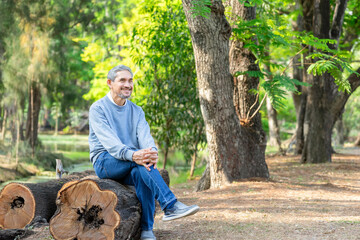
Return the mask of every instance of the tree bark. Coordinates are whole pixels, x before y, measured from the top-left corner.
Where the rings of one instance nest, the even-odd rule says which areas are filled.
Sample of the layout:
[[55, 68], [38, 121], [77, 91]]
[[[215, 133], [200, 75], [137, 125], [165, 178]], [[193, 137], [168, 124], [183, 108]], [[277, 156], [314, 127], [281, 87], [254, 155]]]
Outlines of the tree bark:
[[37, 145], [38, 135], [38, 125], [39, 115], [41, 104], [41, 95], [39, 83], [32, 81], [30, 88], [29, 100], [28, 111], [26, 129], [26, 135], [25, 137], [32, 149], [32, 153], [34, 157], [35, 151], [35, 146]]
[[[305, 122], [305, 126], [309, 126], [305, 134], [305, 139], [304, 150], [302, 153], [302, 162], [317, 163], [326, 162], [330, 162], [332, 153], [331, 140], [332, 130], [336, 121], [343, 110], [344, 106], [350, 95], [350, 94], [339, 92], [333, 78], [326, 73], [321, 76], [317, 76], [307, 75], [307, 80], [312, 86], [308, 88]], [[347, 0], [337, 0], [333, 17], [332, 25], [330, 25], [330, 0], [313, 0], [312, 15], [311, 20], [304, 11], [304, 18], [305, 28], [308, 32], [312, 30], [315, 36], [322, 39], [331, 38], [339, 41], [342, 26], [347, 2]], [[360, 78], [353, 73], [348, 79], [351, 84], [351, 93], [360, 85]], [[311, 1], [302, 1], [303, 5], [303, 9], [308, 9], [308, 5]], [[331, 48], [336, 49], [338, 44], [330, 45]]]
[[[230, 66], [229, 59], [229, 39], [231, 35], [231, 28], [224, 14], [224, 7], [220, 0], [216, 0], [212, 1], [210, 18], [197, 17], [193, 18], [191, 12], [191, 0], [183, 0], [183, 6], [187, 19], [192, 39], [196, 65], [198, 81], [199, 94], [202, 113], [205, 123], [209, 154], [209, 166], [211, 187], [218, 187], [224, 184], [243, 178], [247, 178], [256, 176], [268, 178], [269, 174], [267, 166], [264, 160], [264, 153], [266, 145], [264, 136], [262, 131], [256, 132], [259, 117], [255, 118], [253, 123], [256, 127], [246, 129], [240, 125], [240, 121], [235, 109], [233, 97], [234, 91], [233, 78], [229, 70]], [[240, 104], [239, 108], [240, 114], [245, 111]], [[250, 100], [244, 104], [252, 104], [255, 102]], [[245, 99], [251, 99], [251, 97], [245, 96], [241, 97]], [[244, 84], [243, 91], [249, 86]]]
[[35, 232], [29, 229], [13, 229], [1, 230], [0, 228], [0, 234], [1, 240], [8, 240], [21, 239], [25, 237], [29, 236], [35, 233]]
[[141, 206], [136, 196], [134, 189], [126, 187], [115, 181], [108, 179], [87, 179], [69, 183], [60, 190], [57, 199], [57, 210], [50, 222], [50, 232], [55, 239], [122, 239], [138, 239], [140, 232]]
[[355, 141], [354, 145], [356, 146], [360, 146], [360, 133], [359, 133], [356, 140]]
[[280, 132], [280, 131], [277, 119], [277, 113], [276, 111], [271, 104], [269, 97], [267, 97], [266, 101], [267, 113], [268, 117], [269, 133], [269, 139], [268, 144], [271, 146], [277, 146], [280, 152], [283, 152], [281, 145]]
[[344, 144], [345, 140], [344, 128], [344, 125], [342, 117], [342, 114], [341, 114], [338, 119], [335, 123], [336, 136], [335, 141], [335, 145], [341, 146], [341, 148]]
[[5, 140], [7, 123], [7, 119], [8, 111], [5, 105], [4, 107], [4, 115], [2, 123], [1, 135], [1, 139], [4, 141]]
[[192, 159], [190, 173], [190, 179], [193, 177], [196, 163], [197, 153], [197, 149], [195, 149], [194, 154], [193, 152]]

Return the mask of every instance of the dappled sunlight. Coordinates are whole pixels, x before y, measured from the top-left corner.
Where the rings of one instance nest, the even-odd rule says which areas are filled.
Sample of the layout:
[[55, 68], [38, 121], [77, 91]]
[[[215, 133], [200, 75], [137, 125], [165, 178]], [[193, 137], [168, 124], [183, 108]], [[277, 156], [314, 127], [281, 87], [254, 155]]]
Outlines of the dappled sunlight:
[[[171, 234], [171, 239], [282, 239], [353, 239], [360, 234], [360, 228], [356, 227], [360, 224], [360, 175], [360, 171], [355, 171], [360, 165], [360, 156], [334, 156], [333, 163], [319, 164], [299, 164], [299, 157], [279, 157], [267, 159], [272, 179], [268, 181], [241, 181], [219, 188], [196, 193], [189, 189], [174, 188], [175, 192], [181, 201], [190, 204], [198, 204], [201, 208], [199, 212], [193, 216], [185, 219], [178, 220], [170, 224], [161, 222], [162, 213], [157, 213], [155, 228], [158, 239], [166, 239]], [[195, 185], [194, 181], [190, 184]]]

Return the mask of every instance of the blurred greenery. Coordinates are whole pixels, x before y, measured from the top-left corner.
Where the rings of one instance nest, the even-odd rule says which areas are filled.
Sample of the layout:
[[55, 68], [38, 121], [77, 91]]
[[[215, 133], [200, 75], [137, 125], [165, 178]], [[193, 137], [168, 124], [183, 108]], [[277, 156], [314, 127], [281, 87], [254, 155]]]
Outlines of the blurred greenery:
[[[43, 171], [52, 171], [55, 166], [55, 158], [62, 158], [65, 166], [80, 164], [89, 168], [87, 135], [88, 127], [88, 110], [91, 104], [102, 97], [109, 91], [106, 81], [107, 71], [119, 63], [129, 66], [135, 73], [135, 87], [131, 100], [143, 108], [160, 152], [160, 168], [164, 163], [164, 159], [168, 159], [166, 168], [170, 171], [174, 182], [187, 180], [192, 156], [197, 156], [195, 176], [199, 176], [205, 167], [206, 149], [205, 131], [198, 95], [196, 69], [190, 33], [180, 0], [143, 0], [84, 0], [80, 1], [66, 0], [61, 1], [45, 0], [2, 0], [0, 6], [0, 161], [13, 164], [22, 163], [37, 167]], [[246, 48], [254, 52], [261, 71], [239, 73], [262, 77], [259, 89], [252, 89], [252, 93], [259, 93], [261, 99], [268, 93], [276, 107], [282, 142], [290, 139], [296, 128], [296, 111], [289, 90], [293, 91], [296, 83], [290, 78], [292, 69], [288, 65], [290, 59], [306, 44], [315, 48], [326, 49], [331, 41], [327, 40], [320, 41], [310, 34], [293, 31], [293, 25], [300, 13], [293, 0], [267, 2], [258, 0], [248, 2], [257, 4], [258, 19], [248, 22], [238, 22], [233, 35], [246, 43]], [[345, 134], [349, 142], [358, 135], [360, 127], [360, 89], [349, 98], [344, 111], [343, 120]], [[350, 0], [344, 20], [344, 32], [341, 39], [349, 35], [358, 36], [360, 30], [357, 16], [360, 8], [358, 1]], [[348, 65], [341, 65], [341, 60], [350, 58], [354, 69], [359, 68], [360, 46], [358, 38], [351, 42], [347, 42], [340, 47], [350, 50], [346, 53], [339, 53], [339, 64], [346, 70]], [[36, 153], [32, 155], [28, 136], [31, 119], [28, 114], [32, 111], [39, 113], [32, 125], [39, 126]], [[210, 1], [204, 0], [197, 3], [193, 10], [195, 15], [208, 16]], [[261, 108], [263, 126], [268, 135], [269, 130], [266, 106]], [[32, 99], [32, 88], [38, 90], [40, 100], [37, 106]], [[315, 73], [323, 72], [325, 66], [315, 65], [311, 67]], [[276, 148], [268, 146], [266, 153], [276, 153]], [[351, 72], [345, 71], [337, 77], [347, 78]], [[345, 82], [340, 82], [340, 90], [349, 89]], [[230, 10], [227, 6], [226, 14], [230, 23]], [[267, 81], [264, 76], [273, 76], [275, 80]], [[331, 61], [324, 55], [315, 55], [324, 58], [326, 63]], [[253, 44], [253, 36], [257, 36], [258, 44]], [[269, 66], [270, 71], [265, 71], [265, 66]]]

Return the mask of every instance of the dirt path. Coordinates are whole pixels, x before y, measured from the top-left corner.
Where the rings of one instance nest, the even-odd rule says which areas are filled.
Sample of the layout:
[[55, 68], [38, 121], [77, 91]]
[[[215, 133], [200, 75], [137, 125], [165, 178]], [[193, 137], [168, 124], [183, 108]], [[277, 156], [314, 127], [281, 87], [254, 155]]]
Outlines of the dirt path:
[[179, 239], [224, 239], [228, 240], [249, 239], [342, 239], [346, 240], [355, 239], [360, 239], [360, 156], [335, 155], [332, 163], [316, 165], [312, 164], [302, 165], [297, 157], [275, 157], [266, 159], [272, 176], [269, 182], [237, 182], [217, 190], [210, 190], [199, 193], [193, 192], [195, 182], [181, 185], [173, 189], [180, 200], [186, 203], [197, 203], [202, 210], [193, 216], [167, 223], [161, 221], [161, 214], [156, 217], [155, 230], [158, 240]]
[[[157, 214], [155, 224], [155, 234], [158, 240], [173, 240], [177, 239], [186, 240], [238, 240], [242, 239], [251, 240], [261, 239], [268, 240], [281, 240], [292, 239], [311, 240], [316, 239], [351, 240], [360, 239], [360, 156], [340, 155], [334, 155], [332, 163], [301, 165], [298, 157], [274, 157], [266, 159], [272, 176], [269, 182], [253, 182], [249, 181], [237, 182], [220, 189], [210, 190], [198, 193], [194, 192], [195, 181], [173, 187], [172, 189], [180, 200], [188, 204], [197, 204], [202, 208], [197, 214], [190, 217], [169, 222], [161, 222], [162, 213]], [[41, 229], [33, 229], [38, 233], [25, 239], [29, 240], [52, 239], [46, 226]]]

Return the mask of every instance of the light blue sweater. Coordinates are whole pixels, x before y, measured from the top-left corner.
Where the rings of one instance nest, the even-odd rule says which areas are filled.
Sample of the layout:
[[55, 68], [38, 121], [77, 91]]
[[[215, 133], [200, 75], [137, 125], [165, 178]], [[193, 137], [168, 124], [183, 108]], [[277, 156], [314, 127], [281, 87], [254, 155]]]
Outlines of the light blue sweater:
[[145, 118], [145, 115], [141, 107], [140, 107], [128, 100], [127, 99], [125, 105], [121, 106], [116, 105], [108, 96], [106, 96], [92, 104], [89, 113], [89, 137], [90, 161], [94, 164], [99, 155], [103, 152], [106, 151], [116, 159], [132, 161], [132, 156], [135, 151], [151, 147], [156, 150], [157, 150], [154, 140], [151, 135], [149, 126]]

